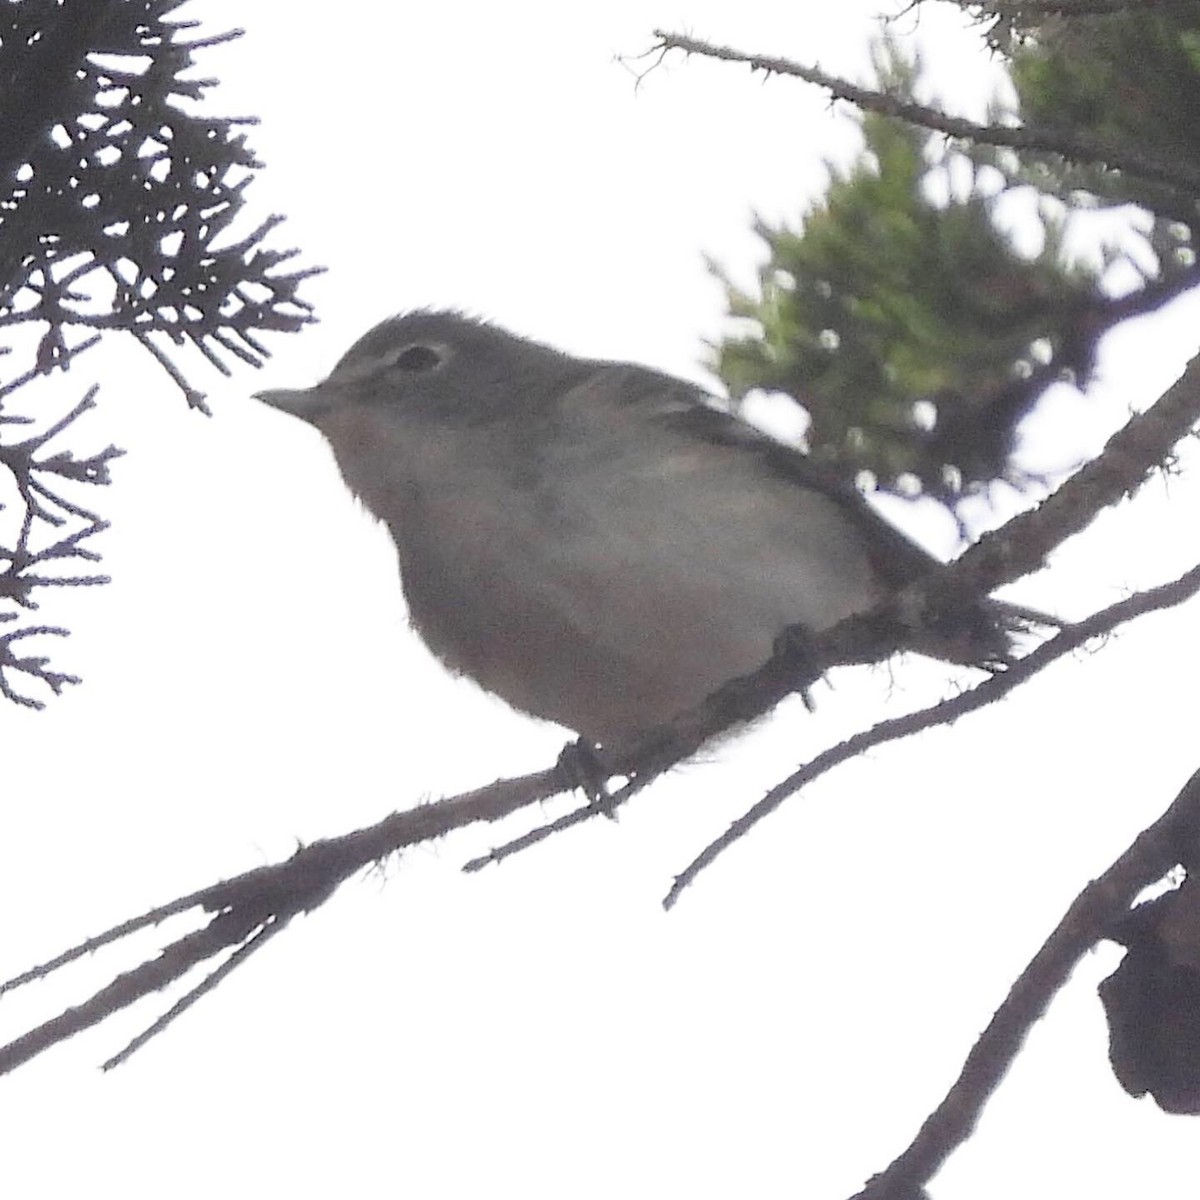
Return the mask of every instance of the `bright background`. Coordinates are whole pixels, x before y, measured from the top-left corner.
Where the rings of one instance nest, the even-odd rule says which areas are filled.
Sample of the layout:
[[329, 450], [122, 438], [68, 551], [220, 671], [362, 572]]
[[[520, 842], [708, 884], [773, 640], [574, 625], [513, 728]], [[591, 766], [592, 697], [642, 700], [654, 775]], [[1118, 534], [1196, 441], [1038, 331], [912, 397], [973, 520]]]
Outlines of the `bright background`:
[[[970, 678], [920, 660], [836, 674], [811, 718], [799, 706], [656, 785], [613, 822], [596, 821], [476, 877], [459, 865], [563, 806], [425, 846], [344, 888], [113, 1075], [94, 1069], [167, 1005], [160, 997], [30, 1064], [0, 1085], [6, 1183], [16, 1197], [382, 1194], [440, 1197], [847, 1196], [908, 1143], [1011, 982], [1074, 896], [1167, 803], [1195, 766], [1196, 606], [1142, 621], [987, 711], [840, 769], [795, 800], [712, 868], [669, 916], [658, 905], [674, 874], [787, 768], [842, 734], [944, 695]], [[115, 527], [101, 539], [110, 588], [47, 597], [40, 617], [75, 628], [55, 660], [86, 679], [42, 714], [3, 711], [8, 756], [0, 863], [0, 975], [8, 976], [136, 912], [392, 811], [552, 761], [565, 736], [444, 675], [406, 628], [390, 544], [348, 497], [316, 432], [247, 399], [255, 389], [315, 382], [374, 321], [410, 306], [455, 305], [579, 354], [633, 359], [704, 382], [703, 341], [722, 330], [722, 296], [702, 264], [708, 252], [748, 283], [760, 254], [750, 217], [795, 218], [824, 180], [823, 157], [845, 160], [856, 144], [843, 112], [803, 85], [675, 56], [641, 82], [613, 56], [643, 51], [656, 24], [866, 77], [868, 5], [617, 1], [598, 6], [439, 4], [272, 7], [197, 0], [180, 11], [212, 33], [251, 20], [243, 40], [204, 54], [199, 73], [219, 75], [212, 111], [262, 116], [251, 141], [269, 167], [250, 191], [257, 213], [287, 212], [281, 238], [330, 270], [308, 287], [322, 324], [273, 341], [269, 368], [224, 380], [190, 362], [216, 417], [199, 417], [137, 348], [113, 340], [72, 373], [72, 395], [99, 377], [102, 407], [78, 426], [77, 444], [128, 448], [100, 505]], [[1116, 962], [1109, 950], [1092, 955], [1035, 1033], [974, 1138], [933, 1185], [935, 1197], [1171, 1194], [1194, 1172], [1196, 1124], [1126, 1098], [1110, 1075], [1096, 983]], [[1185, 567], [1196, 543], [1197, 483], [1185, 471], [1100, 519], [1017, 596], [1074, 617]], [[1108, 339], [1096, 393], [1029, 425], [1029, 454], [1065, 467], [1172, 380], [1193, 348], [1200, 306], [1189, 300]], [[925, 7], [895, 28], [924, 44], [937, 92], [976, 113], [994, 71], [972, 38]], [[177, 927], [3, 1001], [9, 1036], [58, 1011]], [[945, 529], [932, 517], [915, 531], [947, 552]]]

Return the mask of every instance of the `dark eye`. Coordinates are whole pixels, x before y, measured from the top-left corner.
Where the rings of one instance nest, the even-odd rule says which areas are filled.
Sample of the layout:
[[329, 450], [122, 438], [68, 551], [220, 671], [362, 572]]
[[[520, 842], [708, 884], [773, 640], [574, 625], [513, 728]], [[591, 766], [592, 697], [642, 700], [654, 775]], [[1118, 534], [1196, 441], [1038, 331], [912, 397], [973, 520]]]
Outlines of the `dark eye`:
[[393, 359], [393, 365], [401, 370], [417, 373], [432, 371], [442, 363], [442, 355], [433, 347], [421, 344], [417, 344], [405, 348]]

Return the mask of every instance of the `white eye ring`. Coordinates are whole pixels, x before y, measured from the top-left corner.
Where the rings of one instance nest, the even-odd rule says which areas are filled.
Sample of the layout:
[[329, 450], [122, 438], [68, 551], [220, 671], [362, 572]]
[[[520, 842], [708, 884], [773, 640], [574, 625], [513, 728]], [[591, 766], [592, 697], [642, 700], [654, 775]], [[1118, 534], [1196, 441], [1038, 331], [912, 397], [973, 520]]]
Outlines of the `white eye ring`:
[[447, 357], [445, 347], [423, 343], [413, 343], [398, 348], [384, 357], [383, 364], [388, 367], [394, 367], [415, 374], [432, 372], [442, 366]]

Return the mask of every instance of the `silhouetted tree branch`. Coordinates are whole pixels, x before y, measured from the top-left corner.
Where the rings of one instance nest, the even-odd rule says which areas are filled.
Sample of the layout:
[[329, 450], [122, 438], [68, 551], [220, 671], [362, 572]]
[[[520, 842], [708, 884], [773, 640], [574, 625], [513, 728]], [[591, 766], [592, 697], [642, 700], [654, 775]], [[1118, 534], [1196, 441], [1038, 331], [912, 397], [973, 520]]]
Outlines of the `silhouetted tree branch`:
[[849, 101], [862, 110], [898, 119], [971, 143], [1028, 151], [1053, 153], [1071, 161], [1106, 164], [1110, 169], [1126, 171], [1146, 180], [1160, 182], [1191, 193], [1200, 193], [1200, 171], [1185, 162], [1162, 161], [1134, 147], [1107, 142], [1079, 129], [979, 124], [895, 95], [866, 88], [813, 67], [784, 58], [748, 52], [657, 28], [653, 35], [656, 41], [648, 53], [665, 54], [673, 50], [696, 56], [749, 66], [752, 71], [798, 78], [826, 90], [833, 99]]
[[[1100, 273], [1076, 269], [1053, 246], [1031, 267], [993, 232], [983, 191], [941, 210], [918, 204], [927, 141], [876, 125], [872, 146], [879, 168], [835, 181], [846, 186], [827, 203], [822, 252], [790, 260], [813, 269], [799, 282], [775, 259], [761, 299], [749, 298], [742, 314], [760, 318], [774, 350], [798, 352], [787, 336], [798, 328], [779, 318], [790, 290], [848, 302], [817, 313], [830, 319], [800, 329], [812, 358], [838, 362], [844, 316], [869, 299], [912, 300], [912, 263], [959, 269], [953, 288], [930, 289], [945, 310], [929, 341], [947, 353], [919, 360], [903, 402], [928, 394], [938, 401], [938, 424], [926, 443], [933, 469], [958, 463], [950, 454], [994, 426], [995, 445], [984, 445], [984, 467], [1004, 466], [1013, 422], [1050, 383], [1067, 375], [1086, 384], [1100, 335], [1133, 314], [1154, 310], [1200, 281], [1190, 225], [1200, 187], [1195, 157], [1148, 137], [1129, 137], [1128, 114], [1102, 113], [1094, 129], [1081, 121], [977, 124], [918, 104], [901, 90], [868, 89], [777, 57], [750, 54], [659, 32], [656, 52], [678, 49], [802, 78], [883, 118], [969, 142], [975, 165], [998, 164], [988, 146], [1017, 151], [1018, 165], [1002, 170], [1007, 188], [1038, 174], [1046, 196], [1060, 196], [1085, 179], [1104, 203], [1137, 201], [1153, 214], [1156, 268], [1126, 297], [1106, 294]], [[1200, 358], [1157, 402], [1112, 437], [1104, 450], [1036, 508], [1016, 518], [885, 605], [818, 636], [797, 636], [751, 677], [732, 682], [695, 710], [622, 746], [590, 748], [600, 775], [625, 777], [621, 786], [467, 864], [467, 870], [500, 861], [566, 827], [614, 810], [723, 730], [768, 711], [785, 696], [808, 687], [835, 664], [881, 660], [907, 641], [906, 632], [1044, 566], [1051, 551], [1164, 466], [1200, 418]], [[115, 1065], [167, 1026], [300, 914], [314, 910], [355, 873], [390, 854], [477, 821], [496, 820], [574, 785], [577, 777], [561, 766], [393, 815], [368, 829], [305, 846], [284, 864], [256, 869], [151, 910], [59, 955], [0, 988], [9, 991], [150, 925], [190, 912], [207, 914], [205, 925], [0, 1051], [0, 1069], [7, 1070], [203, 964], [226, 958], [106, 1065]], [[873, 1200], [912, 1200], [966, 1136], [1036, 1021], [1083, 952], [1127, 924], [1137, 892], [1187, 860], [1179, 844], [1197, 828], [1195, 778], [1163, 819], [1140, 837], [1103, 878], [1087, 888], [1017, 982], [963, 1067], [961, 1078], [903, 1155], [860, 1194]], [[939, 705], [876, 725], [800, 765], [701, 853], [676, 879], [668, 904], [723, 850], [811, 780], [865, 749], [956, 718], [1012, 690], [1064, 655], [1140, 614], [1180, 603], [1200, 590], [1200, 567], [1178, 579], [1122, 601], [1069, 626], [979, 686]], [[151, 336], [164, 333], [178, 344], [189, 339], [221, 369], [228, 354], [252, 363], [263, 351], [245, 328], [168, 319], [136, 288], [120, 295], [135, 332], [197, 405], [202, 403]], [[863, 258], [882, 260], [902, 221], [875, 243], [861, 232], [879, 214], [901, 214], [910, 222], [912, 258], [876, 293], [823, 268]], [[109, 317], [84, 313], [72, 290], [81, 275], [40, 288], [30, 309], [12, 309], [15, 324], [50, 306], [62, 318], [42, 340], [40, 362], [46, 370], [71, 353], [62, 330], [70, 324], [109, 329]], [[1125, 6], [1060, 2], [968, 6], [1006, 19], [1015, 40], [1034, 18], [1143, 19], [1143, 12]], [[1047, 83], [1077, 45], [1047, 24], [1027, 65], [1030, 109], [1047, 102]], [[85, 459], [34, 457], [70, 418], [23, 452], [30, 468], [73, 480], [102, 475], [113, 449]], [[929, 312], [898, 305], [885, 322], [864, 322], [868, 333], [920, 330]], [[1008, 337], [1000, 355], [972, 357], [979, 344], [943, 336], [965, 331], [964, 312], [995, 341]], [[58, 485], [26, 488], [31, 513], [56, 512]], [[802, 235], [772, 229], [772, 251], [791, 251], [821, 223], [811, 215]], [[951, 376], [956, 387], [933, 387], [955, 353], [974, 370]], [[52, 688], [66, 680], [15, 657], [9, 668], [37, 676]], [[68, 556], [88, 532], [65, 534], [49, 557]], [[1096, 99], [1073, 77], [1064, 102]], [[1127, 1074], [1143, 1090], [1154, 1090], [1138, 1060]], [[254, 258], [262, 227], [239, 247], [247, 262]], [[956, 410], [976, 419], [967, 437], [953, 419]], [[876, 361], [882, 380], [897, 366], [885, 353]], [[1040, 340], [1051, 346], [1045, 362], [1032, 353]], [[124, 75], [109, 73], [107, 86], [128, 86]], [[1188, 228], [1176, 234], [1168, 227], [1181, 213]], [[1176, 28], [1168, 23], [1163, 37], [1173, 52]], [[955, 406], [955, 390], [981, 402]], [[937, 469], [922, 477], [936, 494]]]
[[[1135, 417], [1111, 439], [1104, 453], [1032, 512], [1020, 515], [953, 563], [939, 568], [879, 610], [844, 621], [823, 635], [788, 642], [753, 676], [729, 683], [698, 708], [626, 745], [597, 751], [604, 774], [629, 777], [615, 793], [522, 840], [520, 849], [550, 833], [602, 812], [610, 812], [720, 732], [770, 710], [786, 696], [806, 689], [836, 663], [878, 661], [905, 643], [907, 629], [978, 589], [983, 593], [1036, 569], [1057, 542], [1086, 526], [1100, 508], [1134, 492], [1200, 414], [1200, 363], [1198, 359], [1152, 409]], [[219, 952], [236, 946], [238, 956], [182, 999], [147, 1034], [158, 1032], [299, 913], [313, 910], [362, 867], [404, 848], [481, 820], [493, 821], [576, 785], [575, 777], [559, 767], [393, 815], [367, 829], [305, 847], [285, 863], [253, 871], [161, 906], [91, 939], [0, 987], [0, 993], [49, 974], [67, 963], [142, 928], [195, 908], [215, 914], [206, 927], [168, 946], [158, 957], [123, 975], [83, 1004], [63, 1013], [0, 1050], [0, 1070], [8, 1070], [150, 992], [159, 989]], [[1168, 587], [1119, 603], [1077, 626], [1071, 626], [1012, 668], [1014, 686], [1088, 640], [1141, 613], [1181, 602], [1200, 585], [1200, 569]], [[885, 734], [916, 732], [1011, 690], [1002, 676], [946, 705], [913, 716]], [[780, 786], [781, 795], [767, 798], [771, 808], [815, 773], [811, 765]], [[858, 753], [874, 743], [869, 731], [851, 748]], [[503, 848], [468, 868], [508, 856]], [[834, 749], [828, 766], [851, 756]]]
[[109, 484], [108, 464], [121, 453], [114, 447], [83, 455], [64, 445], [76, 418], [95, 404], [96, 387], [70, 413], [33, 438], [13, 439], [11, 433], [29, 420], [13, 411], [14, 396], [56, 370], [64, 371], [103, 333], [126, 332], [155, 359], [193, 407], [205, 411], [204, 396], [170, 355], [173, 348], [190, 346], [221, 373], [229, 374], [228, 358], [259, 366], [266, 352], [257, 335], [261, 331], [295, 331], [312, 318], [298, 287], [314, 270], [280, 270], [295, 252], [269, 249], [266, 242], [282, 218], [270, 216], [235, 241], [228, 235], [244, 209], [246, 187], [259, 165], [247, 147], [244, 130], [253, 119], [204, 116], [198, 110], [215, 80], [191, 77], [197, 52], [238, 36], [188, 37], [195, 23], [168, 19], [181, 0], [23, 0], [0, 13], [0, 329], [15, 340], [26, 328], [36, 332], [29, 363], [0, 385], [0, 461], [12, 474], [12, 498], [0, 497], [18, 517], [15, 528], [0, 534], [0, 623], [12, 626], [0, 638], [0, 695], [24, 706], [41, 708], [43, 701], [14, 683], [18, 676], [56, 694], [77, 677], [52, 669], [46, 656], [20, 654], [22, 642], [67, 630], [52, 624], [19, 624], [41, 589], [102, 584], [106, 576], [49, 570], [79, 560], [98, 562], [94, 539], [107, 522], [75, 498], [76, 486]]

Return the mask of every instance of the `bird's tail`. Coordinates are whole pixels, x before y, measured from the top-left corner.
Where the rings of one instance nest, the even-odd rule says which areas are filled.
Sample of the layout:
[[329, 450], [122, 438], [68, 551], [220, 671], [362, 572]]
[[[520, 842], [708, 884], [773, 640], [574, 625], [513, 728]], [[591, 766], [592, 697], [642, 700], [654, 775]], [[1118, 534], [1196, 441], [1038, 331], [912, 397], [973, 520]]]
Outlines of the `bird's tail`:
[[908, 644], [910, 649], [948, 661], [996, 672], [1002, 671], [1013, 664], [1018, 657], [1015, 652], [1017, 640], [1039, 628], [1059, 629], [1063, 621], [1039, 610], [988, 597], [956, 606], [932, 619], [926, 614], [924, 623], [914, 631]]
[[983, 602], [982, 609], [990, 618], [1002, 642], [1001, 653], [994, 661], [979, 663], [990, 671], [1003, 670], [1015, 661], [1013, 650], [1016, 639], [1039, 630], [1060, 630], [1065, 624], [1063, 619], [1035, 608], [989, 597]]

